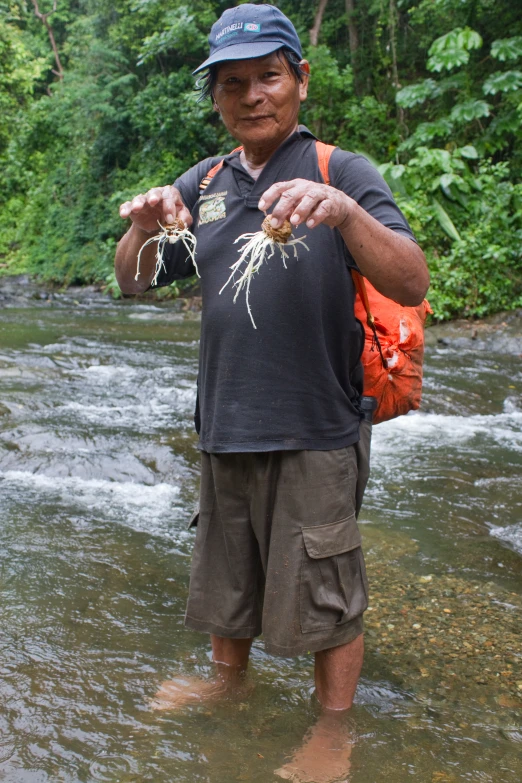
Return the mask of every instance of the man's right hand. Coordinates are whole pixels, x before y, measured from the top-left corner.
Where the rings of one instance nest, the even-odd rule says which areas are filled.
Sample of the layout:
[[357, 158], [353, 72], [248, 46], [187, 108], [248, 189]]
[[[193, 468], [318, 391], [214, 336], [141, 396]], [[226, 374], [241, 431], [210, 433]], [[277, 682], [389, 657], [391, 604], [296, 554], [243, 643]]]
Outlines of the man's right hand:
[[172, 186], [168, 186], [152, 188], [145, 194], [140, 194], [120, 206], [119, 214], [123, 219], [130, 218], [135, 226], [150, 234], [159, 230], [158, 222], [164, 226], [172, 223], [176, 217], [181, 218], [188, 227], [192, 224], [192, 218], [189, 211], [183, 203], [180, 192]]
[[[123, 293], [130, 294], [138, 294], [148, 289], [155, 274], [157, 242], [152, 242], [145, 246], [147, 235], [151, 237], [160, 234], [159, 222], [162, 226], [173, 223], [175, 218], [181, 218], [188, 227], [193, 222], [189, 211], [183, 202], [179, 191], [172, 186], [153, 188], [146, 193], [135, 196], [132, 200], [121, 205], [119, 212], [122, 219], [131, 218], [132, 225], [119, 243], [116, 251], [115, 264], [116, 279]], [[141, 250], [139, 276], [136, 281], [138, 255]]]

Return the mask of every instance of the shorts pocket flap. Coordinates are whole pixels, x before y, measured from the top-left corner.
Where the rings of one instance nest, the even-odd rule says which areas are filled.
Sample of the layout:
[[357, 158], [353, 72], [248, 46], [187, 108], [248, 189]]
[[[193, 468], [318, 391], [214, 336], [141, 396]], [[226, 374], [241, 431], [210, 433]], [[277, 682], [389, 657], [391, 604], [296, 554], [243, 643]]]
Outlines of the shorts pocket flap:
[[316, 559], [329, 557], [341, 554], [361, 546], [362, 541], [360, 532], [356, 522], [355, 514], [351, 516], [330, 524], [301, 528], [307, 553], [310, 558]]

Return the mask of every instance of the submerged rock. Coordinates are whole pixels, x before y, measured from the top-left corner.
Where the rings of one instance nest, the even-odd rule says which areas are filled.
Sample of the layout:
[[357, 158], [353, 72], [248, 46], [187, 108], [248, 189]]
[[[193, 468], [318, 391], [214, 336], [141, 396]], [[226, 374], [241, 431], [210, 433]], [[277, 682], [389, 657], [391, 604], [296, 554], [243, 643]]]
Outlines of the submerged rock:
[[425, 575], [412, 573], [400, 560], [416, 551], [416, 544], [405, 535], [379, 529], [373, 526], [363, 526], [368, 575], [370, 583], [370, 605], [365, 617], [367, 650], [380, 660], [404, 688], [409, 689], [416, 686], [447, 698], [462, 696], [465, 690], [468, 696], [489, 696], [500, 706], [522, 708], [522, 661], [519, 626], [522, 609], [522, 600], [517, 593], [508, 592], [493, 582], [483, 583], [446, 573]]

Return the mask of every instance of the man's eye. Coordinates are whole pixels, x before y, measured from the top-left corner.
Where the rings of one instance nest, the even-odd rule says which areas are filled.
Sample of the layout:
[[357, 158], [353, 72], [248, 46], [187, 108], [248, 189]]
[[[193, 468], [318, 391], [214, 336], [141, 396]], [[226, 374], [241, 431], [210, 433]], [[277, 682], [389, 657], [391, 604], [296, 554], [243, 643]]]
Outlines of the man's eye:
[[266, 72], [264, 75], [265, 78], [270, 78], [277, 77], [279, 74], [277, 72], [273, 71], [268, 71], [270, 72]]

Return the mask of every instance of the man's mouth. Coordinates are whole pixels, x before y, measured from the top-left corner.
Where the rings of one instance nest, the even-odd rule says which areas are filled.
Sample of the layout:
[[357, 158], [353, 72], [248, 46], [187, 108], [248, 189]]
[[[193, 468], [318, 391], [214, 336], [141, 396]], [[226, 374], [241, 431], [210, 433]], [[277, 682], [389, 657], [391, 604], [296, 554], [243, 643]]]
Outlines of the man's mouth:
[[256, 116], [251, 116], [242, 118], [243, 121], [250, 122], [254, 122], [270, 118], [272, 116], [270, 115], [258, 115]]

